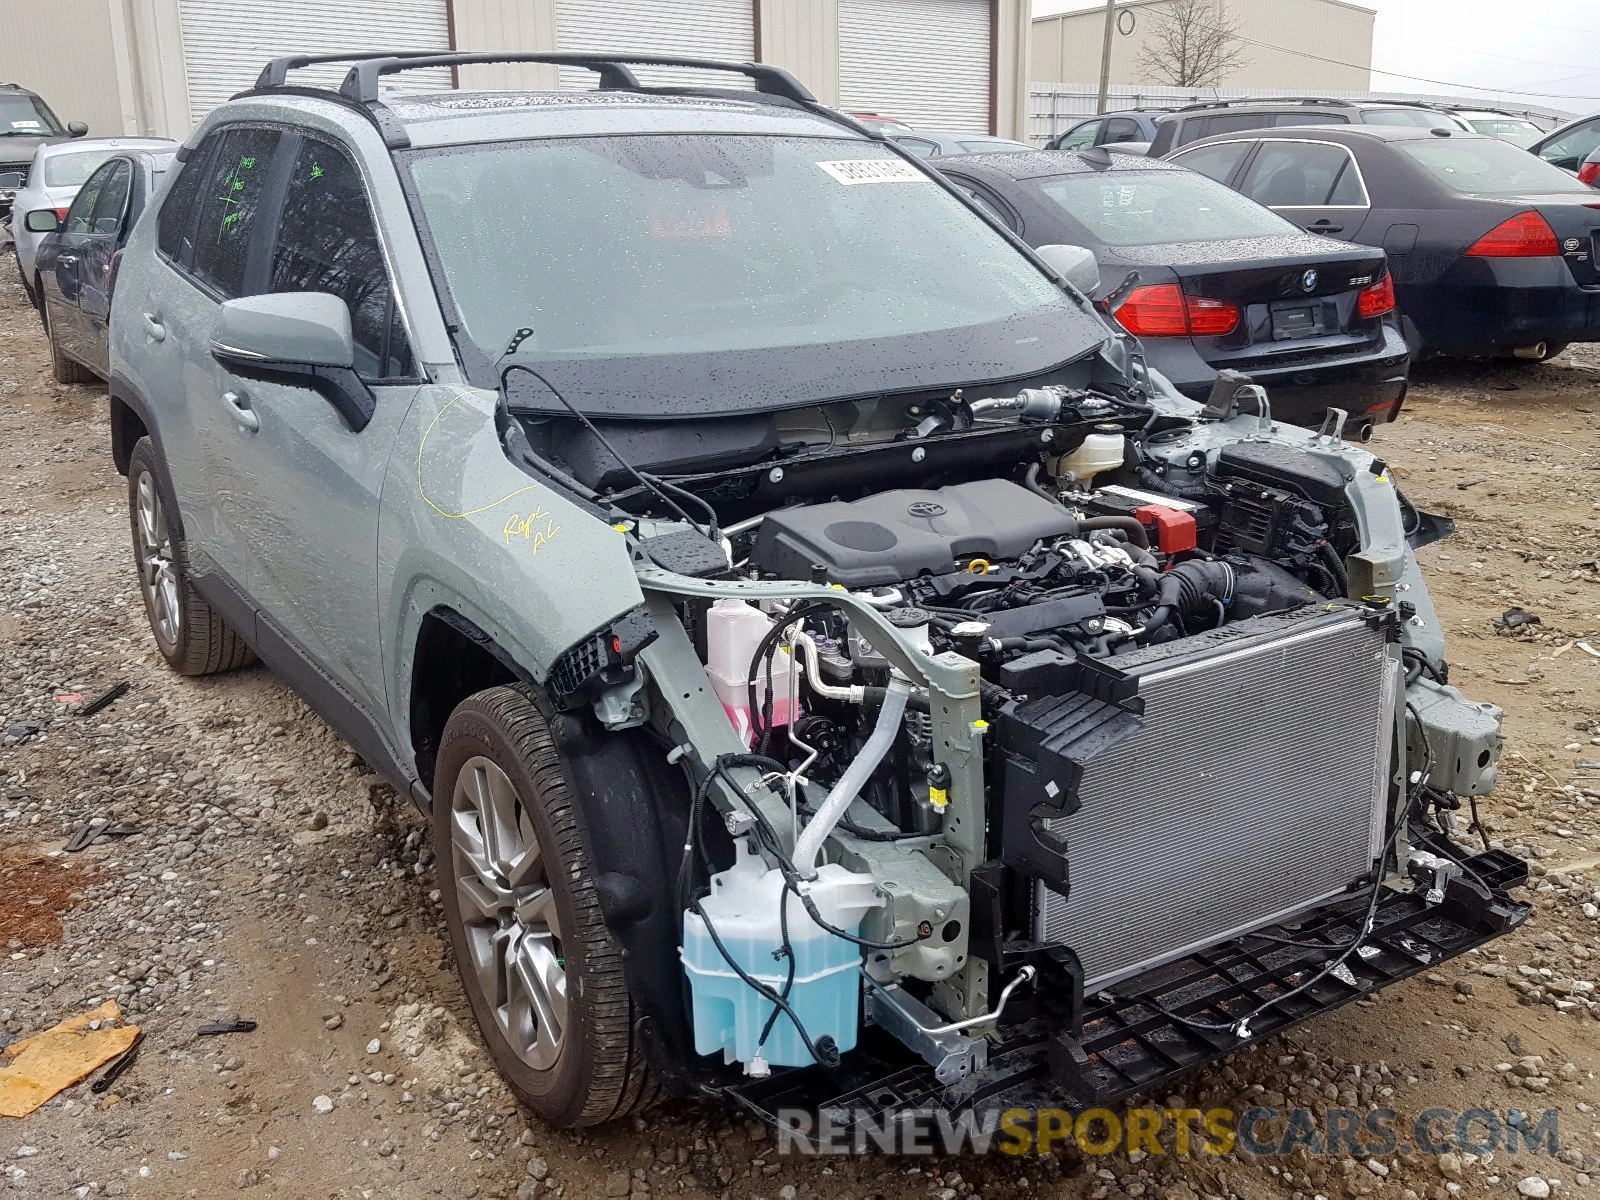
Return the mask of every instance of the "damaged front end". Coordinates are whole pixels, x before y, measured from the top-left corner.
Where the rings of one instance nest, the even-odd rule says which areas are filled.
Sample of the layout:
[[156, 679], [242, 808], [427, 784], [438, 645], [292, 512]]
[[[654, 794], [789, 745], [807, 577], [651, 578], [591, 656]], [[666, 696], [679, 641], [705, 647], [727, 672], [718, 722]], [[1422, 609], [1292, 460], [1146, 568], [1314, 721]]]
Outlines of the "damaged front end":
[[687, 784], [683, 850], [674, 878], [685, 1060], [663, 1073], [772, 1117], [795, 1107], [877, 1120], [900, 1109], [1102, 1104], [1137, 1093], [1483, 943], [1521, 923], [1528, 909], [1507, 894], [1527, 873], [1513, 856], [1456, 841], [1458, 805], [1494, 787], [1502, 714], [1449, 686], [1441, 632], [1409, 545], [1425, 523], [1399, 496], [1382, 460], [1341, 438], [1336, 413], [1319, 433], [1275, 424], [1260, 390], [1233, 380], [1204, 412], [1147, 379], [1143, 390], [1101, 386], [1085, 383], [851, 414], [855, 430], [828, 416], [828, 444], [752, 465], [672, 475], [673, 490], [698, 496], [719, 522], [622, 521], [645, 604], [557, 666], [551, 691], [613, 732], [648, 725]]

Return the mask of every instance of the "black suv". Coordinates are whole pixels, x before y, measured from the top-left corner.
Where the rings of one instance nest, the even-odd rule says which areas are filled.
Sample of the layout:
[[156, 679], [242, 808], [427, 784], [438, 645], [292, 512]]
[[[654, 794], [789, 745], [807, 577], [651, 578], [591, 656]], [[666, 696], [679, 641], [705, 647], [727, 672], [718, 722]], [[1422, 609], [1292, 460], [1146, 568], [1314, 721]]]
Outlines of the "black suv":
[[1417, 101], [1356, 101], [1317, 97], [1283, 97], [1263, 99], [1209, 101], [1186, 106], [1156, 120], [1149, 157], [1162, 157], [1198, 139], [1224, 133], [1297, 125], [1362, 124], [1458, 128], [1471, 132], [1471, 126], [1459, 118]]
[[26, 185], [28, 172], [35, 150], [41, 145], [83, 136], [89, 131], [84, 122], [72, 122], [64, 126], [43, 99], [33, 92], [14, 83], [0, 84], [0, 221], [8, 217], [14, 193]]

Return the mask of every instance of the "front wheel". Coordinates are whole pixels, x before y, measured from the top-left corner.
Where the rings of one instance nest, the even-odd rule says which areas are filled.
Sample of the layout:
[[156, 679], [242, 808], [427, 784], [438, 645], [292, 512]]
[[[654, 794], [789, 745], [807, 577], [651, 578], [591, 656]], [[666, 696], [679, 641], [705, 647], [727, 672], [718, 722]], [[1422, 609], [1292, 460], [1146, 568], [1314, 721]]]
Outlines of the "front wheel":
[[435, 775], [432, 828], [443, 906], [460, 978], [480, 1030], [500, 1072], [521, 1100], [552, 1125], [594, 1125], [625, 1115], [653, 1092], [634, 1032], [634, 1015], [619, 947], [602, 919], [593, 864], [561, 763], [544, 718], [525, 691], [504, 686], [473, 695], [456, 707], [443, 732]]

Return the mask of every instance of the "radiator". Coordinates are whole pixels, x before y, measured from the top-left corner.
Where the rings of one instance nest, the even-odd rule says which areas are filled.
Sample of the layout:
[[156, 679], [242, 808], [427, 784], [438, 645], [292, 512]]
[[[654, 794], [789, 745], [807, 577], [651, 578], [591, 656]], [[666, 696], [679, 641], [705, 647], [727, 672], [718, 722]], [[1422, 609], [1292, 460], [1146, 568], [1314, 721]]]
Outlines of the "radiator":
[[1078, 789], [1081, 808], [1045, 824], [1064, 843], [1070, 884], [1067, 896], [1036, 882], [1036, 938], [1070, 945], [1081, 958], [1088, 987], [1104, 986], [1212, 943], [1291, 916], [1342, 893], [1369, 871], [1383, 841], [1399, 671], [1383, 630], [1354, 608], [1259, 618], [1113, 662], [1138, 678], [1146, 725], [1128, 740], [1088, 762]]

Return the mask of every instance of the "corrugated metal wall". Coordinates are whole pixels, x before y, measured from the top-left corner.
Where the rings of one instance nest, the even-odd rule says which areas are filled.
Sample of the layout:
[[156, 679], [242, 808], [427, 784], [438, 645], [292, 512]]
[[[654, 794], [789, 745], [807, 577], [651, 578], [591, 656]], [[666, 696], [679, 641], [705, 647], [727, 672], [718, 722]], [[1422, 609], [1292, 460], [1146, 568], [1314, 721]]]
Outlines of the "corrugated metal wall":
[[839, 0], [760, 0], [760, 60], [786, 69], [809, 88], [823, 104], [836, 105], [839, 101]]
[[15, 82], [40, 93], [64, 123], [81, 119], [89, 125], [91, 136], [121, 135], [138, 130], [125, 126], [112, 41], [108, 0], [8, 0], [0, 6], [0, 82]]
[[[1217, 83], [1219, 87], [1319, 93], [1332, 90], [1366, 90], [1369, 86], [1374, 13], [1337, 0], [1217, 0], [1249, 40], [1240, 46], [1246, 62]], [[1099, 80], [1104, 9], [1097, 9], [1037, 18], [1032, 23], [1032, 76], [1034, 80], [1065, 81]], [[1118, 84], [1156, 83], [1138, 64], [1156, 14], [1166, 7], [1165, 0], [1145, 0], [1121, 6], [1130, 11], [1135, 27], [1132, 35], [1113, 35], [1111, 81]]]

